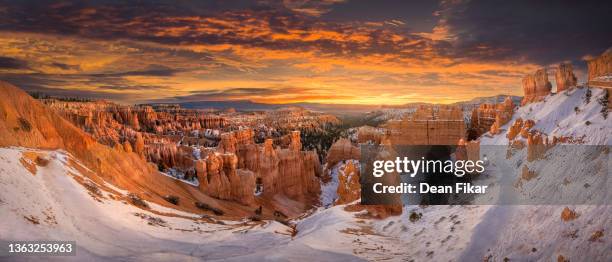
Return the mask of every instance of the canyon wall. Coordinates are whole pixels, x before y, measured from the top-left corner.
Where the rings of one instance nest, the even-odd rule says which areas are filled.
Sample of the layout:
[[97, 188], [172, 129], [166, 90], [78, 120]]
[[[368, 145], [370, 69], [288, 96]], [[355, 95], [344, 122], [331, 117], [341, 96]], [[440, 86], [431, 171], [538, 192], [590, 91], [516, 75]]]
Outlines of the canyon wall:
[[418, 107], [413, 117], [407, 117], [401, 120], [390, 120], [384, 125], [387, 129], [390, 143], [394, 145], [456, 145], [460, 139], [463, 139], [465, 135], [465, 124], [462, 111], [459, 107], [441, 106], [437, 111], [430, 107]]
[[588, 64], [588, 85], [593, 87], [606, 88], [609, 95], [608, 98], [608, 108], [612, 108], [612, 49], [608, 49], [608, 50], [598, 57], [587, 62]]
[[609, 49], [598, 57], [595, 58], [587, 62], [588, 70], [588, 80], [589, 84], [595, 85], [604, 84], [605, 86], [612, 87], [610, 84], [612, 76], [612, 49]]

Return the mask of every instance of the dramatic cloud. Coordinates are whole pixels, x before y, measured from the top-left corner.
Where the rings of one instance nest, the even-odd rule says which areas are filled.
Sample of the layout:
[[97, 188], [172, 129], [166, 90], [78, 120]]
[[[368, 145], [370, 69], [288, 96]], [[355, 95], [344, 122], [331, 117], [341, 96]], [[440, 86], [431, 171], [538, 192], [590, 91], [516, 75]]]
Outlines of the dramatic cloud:
[[0, 4], [0, 79], [10, 81], [27, 89], [79, 94], [85, 91], [95, 94], [107, 94], [115, 100], [128, 103], [153, 101], [246, 100], [271, 103], [300, 102], [363, 104], [398, 104], [421, 101], [449, 103], [476, 97], [500, 94], [520, 94], [520, 76], [539, 67], [571, 59], [579, 70], [584, 70], [582, 57], [599, 53], [611, 44], [610, 23], [604, 21], [610, 5], [583, 2], [541, 3], [509, 1], [400, 1], [326, 0], [322, 1], [286, 0], [282, 1], [201, 1], [177, 4], [173, 1], [148, 2], [78, 2], [64, 1], [56, 3], [8, 2]]
[[22, 60], [9, 57], [0, 57], [0, 70], [3, 69], [29, 69], [28, 64], [27, 62]]
[[598, 55], [604, 51], [612, 45], [612, 26], [609, 17], [612, 12], [612, 6], [606, 1], [498, 1], [475, 0], [447, 4], [447, 8], [440, 13], [448, 30], [457, 40], [457, 47], [456, 54], [463, 57], [496, 60], [508, 59], [525, 60], [544, 65], [565, 60], [572, 60], [577, 61], [587, 54]]

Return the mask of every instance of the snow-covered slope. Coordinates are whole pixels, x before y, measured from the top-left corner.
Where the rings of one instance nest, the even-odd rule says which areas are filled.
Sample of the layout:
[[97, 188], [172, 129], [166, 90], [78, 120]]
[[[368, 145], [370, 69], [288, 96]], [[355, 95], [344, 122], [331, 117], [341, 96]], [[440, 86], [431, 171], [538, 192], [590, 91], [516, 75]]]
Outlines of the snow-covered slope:
[[[525, 120], [530, 119], [535, 121], [535, 125], [532, 129], [537, 130], [551, 137], [570, 136], [574, 138], [583, 138], [584, 144], [597, 145], [612, 145], [612, 114], [605, 120], [600, 112], [602, 107], [597, 101], [604, 95], [604, 90], [597, 88], [572, 88], [557, 94], [547, 96], [543, 101], [529, 104], [521, 107], [515, 112], [512, 119], [505, 125], [500, 128], [505, 131], [519, 118]], [[502, 134], [492, 137], [486, 133], [481, 139], [481, 145], [494, 145], [509, 144], [504, 131]], [[591, 90], [591, 98], [589, 103], [586, 103], [586, 96], [587, 90]]]
[[[457, 240], [438, 242], [434, 240], [457, 222], [441, 219], [438, 230], [428, 230], [430, 222], [419, 223], [409, 222], [405, 216], [383, 221], [374, 221], [356, 218], [357, 213], [343, 211], [344, 206], [337, 206], [326, 209], [321, 208], [312, 215], [297, 221], [297, 234], [292, 237], [292, 228], [274, 221], [261, 222], [241, 221], [217, 221], [213, 219], [199, 219], [199, 215], [182, 212], [149, 203], [151, 210], [145, 211], [118, 199], [127, 192], [114, 188], [112, 193], [102, 190], [96, 195], [81, 184], [97, 185], [68, 164], [71, 156], [61, 151], [44, 151], [21, 148], [0, 148], [0, 217], [4, 218], [0, 226], [0, 240], [73, 240], [78, 243], [77, 257], [49, 257], [45, 259], [56, 260], [68, 259], [76, 261], [117, 259], [131, 261], [162, 260], [166, 261], [187, 260], [282, 260], [353, 261], [363, 259], [400, 259], [404, 257], [432, 257], [425, 250], [407, 248], [409, 243], [424, 242], [431, 237], [432, 241], [427, 246], [426, 250], [436, 250]], [[45, 166], [37, 166], [33, 174], [29, 169], [29, 159], [25, 165], [21, 160], [29, 151], [46, 156], [51, 161]], [[474, 222], [461, 221], [455, 232], [449, 232], [465, 243], [470, 235], [462, 232], [474, 226]], [[473, 208], [453, 207], [442, 207], [444, 213], [453, 212], [460, 213]], [[409, 238], [413, 231], [427, 231], [417, 238]], [[426, 217], [437, 208], [429, 208], [422, 211]], [[451, 257], [458, 254], [458, 248], [444, 256]], [[98, 187], [112, 186], [105, 184]]]
[[[4, 218], [0, 226], [0, 240], [75, 240], [78, 246], [76, 257], [47, 257], [46, 260], [101, 261], [115, 259], [126, 261], [226, 260], [235, 261], [281, 260], [300, 261], [308, 260], [325, 261], [390, 260], [440, 258], [450, 259], [459, 255], [462, 247], [467, 245], [479, 218], [488, 208], [483, 206], [467, 207], [456, 206], [422, 207], [410, 208], [422, 214], [422, 219], [410, 221], [408, 212], [401, 216], [380, 220], [359, 218], [360, 213], [344, 211], [344, 205], [318, 209], [311, 215], [296, 221], [296, 230], [275, 221], [258, 222], [246, 221], [220, 221], [159, 206], [149, 202], [150, 210], [142, 210], [119, 199], [129, 193], [106, 184], [100, 185], [81, 175], [78, 169], [69, 164], [71, 156], [63, 151], [44, 151], [21, 148], [0, 148], [0, 217]], [[38, 166], [28, 160], [20, 161], [30, 152], [35, 152], [49, 159], [47, 166]], [[98, 188], [110, 187], [112, 192], [100, 190], [99, 194], [87, 189], [83, 184], [94, 185]], [[36, 170], [29, 168], [30, 164], [35, 165]]]

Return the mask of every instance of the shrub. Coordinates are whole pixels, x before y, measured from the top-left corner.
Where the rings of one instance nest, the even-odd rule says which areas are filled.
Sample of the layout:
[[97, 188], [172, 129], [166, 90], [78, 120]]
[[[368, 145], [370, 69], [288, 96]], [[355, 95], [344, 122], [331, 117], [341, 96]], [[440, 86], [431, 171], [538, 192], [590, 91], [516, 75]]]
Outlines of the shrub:
[[199, 202], [195, 202], [195, 206], [200, 209], [204, 210], [211, 211], [216, 215], [220, 216], [224, 214], [225, 213], [221, 210], [217, 208], [215, 208], [205, 203]]
[[102, 197], [102, 193], [100, 189], [98, 188], [96, 184], [91, 181], [88, 180], [84, 182], [83, 185], [90, 193], [98, 197]]
[[49, 160], [40, 156], [37, 156], [35, 160], [36, 164], [39, 166], [44, 167], [48, 165], [49, 164]]
[[591, 123], [591, 122], [587, 120], [585, 123], [585, 125], [589, 126]]
[[577, 115], [580, 111], [579, 107], [574, 107], [574, 110]]
[[590, 88], [587, 88], [587, 90], [585, 94], [585, 102], [586, 104], [590, 103], [592, 95], [592, 92]]
[[413, 211], [412, 211], [409, 217], [409, 219], [411, 222], [415, 222], [421, 219], [422, 215], [422, 213], [417, 213]]
[[604, 94], [598, 101], [599, 103], [602, 107], [601, 111], [600, 111], [604, 119], [607, 119], [609, 110], [608, 108], [609, 98], [609, 92], [606, 88], [606, 90], [604, 90]]
[[133, 205], [143, 208], [149, 208], [149, 207], [148, 203], [147, 203], [137, 195], [133, 193], [129, 193], [127, 197]]
[[20, 126], [20, 127], [23, 131], [30, 132], [32, 128], [31, 124], [25, 119], [20, 117], [19, 119], [18, 117], [18, 122]]
[[167, 195], [163, 197], [166, 201], [174, 205], [178, 205], [179, 204], [179, 200], [180, 200], [178, 196], [171, 195]]

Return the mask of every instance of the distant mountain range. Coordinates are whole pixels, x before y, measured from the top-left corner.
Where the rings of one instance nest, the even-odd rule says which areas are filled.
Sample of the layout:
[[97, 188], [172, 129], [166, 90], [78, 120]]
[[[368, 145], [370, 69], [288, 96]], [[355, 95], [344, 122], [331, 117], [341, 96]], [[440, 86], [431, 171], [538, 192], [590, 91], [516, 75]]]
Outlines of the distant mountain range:
[[[181, 107], [192, 109], [209, 109], [224, 110], [232, 108], [238, 111], [259, 111], [274, 110], [282, 108], [295, 106], [304, 108], [312, 111], [316, 111], [334, 114], [358, 114], [383, 109], [394, 109], [409, 108], [421, 105], [430, 104], [428, 103], [412, 103], [394, 106], [380, 105], [343, 104], [304, 103], [269, 104], [263, 103], [259, 103], [247, 100], [239, 100], [235, 101], [204, 101], [186, 102], [180, 103]], [[468, 107], [485, 103], [497, 103], [502, 102], [509, 95], [497, 95], [488, 97], [480, 97], [465, 101], [455, 103], [452, 105], [466, 106]], [[515, 104], [520, 104], [522, 97], [518, 96], [510, 96]]]
[[274, 104], [259, 103], [246, 100], [239, 100], [237, 101], [201, 101], [180, 103], [181, 107], [192, 109], [211, 109], [224, 110], [232, 108], [238, 111], [260, 111], [273, 110], [290, 107], [299, 107], [314, 111], [336, 114], [343, 114], [362, 113], [382, 108], [380, 105], [369, 105], [347, 104], [333, 104], [311, 103], [296, 103]]

